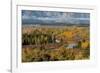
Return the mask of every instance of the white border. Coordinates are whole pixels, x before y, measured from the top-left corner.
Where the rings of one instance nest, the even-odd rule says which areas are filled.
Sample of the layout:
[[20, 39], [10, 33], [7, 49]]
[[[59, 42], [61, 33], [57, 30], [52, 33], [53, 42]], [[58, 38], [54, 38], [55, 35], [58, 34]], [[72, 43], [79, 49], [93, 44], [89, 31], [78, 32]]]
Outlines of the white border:
[[[15, 72], [13, 73], [17, 72], [17, 73], [21, 71], [35, 71], [50, 70], [62, 69], [77, 68], [81, 68], [79, 67], [83, 68], [92, 67], [96, 65], [96, 60], [97, 62], [96, 58], [97, 54], [96, 56], [96, 48], [97, 50], [96, 43], [96, 24], [97, 26], [96, 21], [96, 11], [94, 7], [89, 7], [91, 8], [84, 6], [86, 7], [82, 6], [81, 7], [77, 5], [78, 6], [71, 5], [73, 6], [69, 5], [68, 4], [68, 8], [67, 5], [56, 5], [56, 8], [53, 4], [49, 5], [51, 4], [45, 6], [40, 4], [41, 5], [37, 4], [37, 5], [35, 4], [33, 5], [15, 5], [15, 10], [13, 7], [12, 14], [12, 72]], [[81, 60], [69, 61], [65, 61], [49, 62], [38, 62], [28, 63], [24, 64], [26, 63], [21, 63], [21, 38], [20, 40], [21, 36], [21, 10], [24, 10], [22, 9], [29, 10], [35, 10], [50, 11], [56, 11], [71, 12], [79, 12], [90, 13], [90, 37], [91, 45], [90, 49], [91, 47], [90, 54], [90, 60]]]

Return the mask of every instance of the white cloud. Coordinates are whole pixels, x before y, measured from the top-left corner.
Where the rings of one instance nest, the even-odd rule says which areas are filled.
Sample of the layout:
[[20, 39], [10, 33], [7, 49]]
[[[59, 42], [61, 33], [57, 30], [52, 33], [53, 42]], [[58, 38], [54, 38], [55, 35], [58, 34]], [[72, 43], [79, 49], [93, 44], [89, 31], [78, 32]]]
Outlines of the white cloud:
[[[40, 14], [39, 15], [32, 15], [32, 11], [31, 12], [28, 11], [28, 12], [25, 12], [25, 14], [23, 14], [22, 19], [33, 19], [33, 20], [36, 19], [36, 20], [40, 20], [44, 22], [49, 22], [49, 21], [58, 22], [59, 23], [59, 22], [67, 23], [67, 22], [69, 23], [70, 22], [70, 23], [79, 23], [79, 20], [89, 20], [89, 17], [86, 18], [86, 14], [80, 14], [79, 17], [76, 18], [75, 16], [75, 13], [72, 13], [72, 12], [69, 13], [69, 12], [62, 12], [62, 13], [61, 12], [59, 13], [59, 12], [51, 12], [49, 11], [48, 12], [46, 11], [46, 12], [40, 12]], [[45, 15], [43, 16], [43, 15]], [[45, 17], [44, 17], [45, 16]], [[85, 16], [85, 17], [84, 17]]]

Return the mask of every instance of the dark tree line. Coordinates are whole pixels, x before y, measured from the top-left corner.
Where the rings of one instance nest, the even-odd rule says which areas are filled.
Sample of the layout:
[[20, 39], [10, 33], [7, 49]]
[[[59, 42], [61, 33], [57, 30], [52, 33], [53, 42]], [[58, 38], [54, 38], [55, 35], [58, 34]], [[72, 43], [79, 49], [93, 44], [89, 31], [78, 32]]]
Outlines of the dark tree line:
[[[34, 31], [33, 33], [29, 34], [26, 33], [22, 34], [22, 45], [35, 45], [42, 44], [51, 43], [55, 43], [55, 38], [56, 40], [55, 35], [48, 33], [44, 33], [37, 31], [39, 32]], [[52, 31], [52, 33], [53, 33], [53, 32]]]

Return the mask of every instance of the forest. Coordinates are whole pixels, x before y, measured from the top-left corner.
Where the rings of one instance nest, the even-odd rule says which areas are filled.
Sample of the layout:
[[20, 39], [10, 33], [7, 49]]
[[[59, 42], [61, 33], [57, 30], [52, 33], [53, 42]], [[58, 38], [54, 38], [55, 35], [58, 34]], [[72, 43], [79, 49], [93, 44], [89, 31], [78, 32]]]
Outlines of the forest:
[[22, 29], [22, 62], [35, 62], [39, 61], [37, 62], [46, 61], [54, 61], [71, 60], [85, 60], [90, 58], [90, 33], [89, 35], [90, 31], [89, 26], [84, 27], [82, 26], [65, 26], [57, 27], [53, 26], [55, 27], [49, 26], [50, 27], [44, 26], [40, 27], [32, 26], [23, 26]]

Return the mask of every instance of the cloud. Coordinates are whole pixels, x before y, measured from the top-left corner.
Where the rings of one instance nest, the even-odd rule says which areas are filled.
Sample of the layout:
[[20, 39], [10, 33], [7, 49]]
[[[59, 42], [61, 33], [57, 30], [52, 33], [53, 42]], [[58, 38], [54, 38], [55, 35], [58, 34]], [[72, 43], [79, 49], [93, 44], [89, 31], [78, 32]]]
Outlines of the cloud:
[[[31, 22], [32, 20], [37, 20], [37, 24], [39, 20], [40, 22], [41, 20], [41, 24], [43, 22], [46, 23], [44, 22], [48, 23], [46, 22], [51, 23], [55, 23], [53, 22], [58, 23], [79, 23], [82, 21], [80, 20], [85, 20], [89, 21], [90, 17], [89, 19], [89, 14], [85, 13], [81, 13], [67, 12], [61, 12], [47, 11], [35, 11], [23, 10], [25, 11], [21, 11], [23, 12], [22, 16], [22, 20], [25, 21], [26, 19], [28, 23], [31, 19]], [[34, 21], [32, 23], [34, 24]]]

